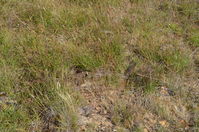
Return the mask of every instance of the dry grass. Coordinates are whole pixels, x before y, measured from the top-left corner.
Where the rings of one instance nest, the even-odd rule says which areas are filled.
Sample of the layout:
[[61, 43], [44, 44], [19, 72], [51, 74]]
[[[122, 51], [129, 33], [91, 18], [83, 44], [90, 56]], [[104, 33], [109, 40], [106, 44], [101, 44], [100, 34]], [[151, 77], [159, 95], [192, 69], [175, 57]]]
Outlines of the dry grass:
[[[0, 107], [0, 131], [50, 131], [54, 130], [59, 131], [80, 131], [78, 109], [89, 102], [82, 91], [77, 89], [87, 80], [92, 81], [100, 88], [86, 90], [94, 97], [93, 101], [104, 96], [108, 98], [109, 94], [103, 95], [103, 92], [108, 93], [110, 89], [117, 93], [113, 99], [114, 101], [106, 106], [110, 114], [108, 119], [118, 131], [141, 131], [146, 129], [150, 131], [178, 131], [198, 129], [199, 121], [197, 116], [198, 112], [198, 105], [199, 49], [198, 14], [199, 6], [198, 2], [194, 0], [179, 0], [175, 1], [153, 0], [148, 1], [144, 0], [71, 0], [1, 0], [0, 7], [0, 92], [6, 92], [9, 97], [17, 101], [17, 106], [12, 106]], [[123, 78], [123, 73], [126, 69], [132, 60], [136, 63], [135, 69], [129, 77], [128, 88], [124, 89], [120, 88], [120, 82]], [[144, 121], [146, 113], [152, 113], [145, 118], [151, 118], [158, 123], [161, 120], [165, 120], [170, 124], [170, 128], [155, 125], [151, 126]], [[160, 95], [162, 85], [175, 93], [175, 97], [170, 97], [168, 105]], [[91, 77], [83, 76], [79, 75], [88, 72]], [[141, 108], [141, 112], [133, 110], [135, 107]], [[178, 122], [182, 121], [186, 122], [185, 126]], [[182, 108], [184, 113], [179, 114]], [[126, 97], [120, 98], [121, 94]], [[76, 73], [70, 73], [74, 70]], [[90, 104], [95, 102], [90, 101]]]

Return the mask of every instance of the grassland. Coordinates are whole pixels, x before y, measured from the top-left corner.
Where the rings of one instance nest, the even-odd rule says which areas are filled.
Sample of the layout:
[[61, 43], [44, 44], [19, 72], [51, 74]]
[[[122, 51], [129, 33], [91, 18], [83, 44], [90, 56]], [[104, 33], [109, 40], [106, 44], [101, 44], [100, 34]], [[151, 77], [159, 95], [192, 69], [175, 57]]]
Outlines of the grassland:
[[[0, 0], [0, 120], [0, 132], [44, 132], [52, 131], [69, 132], [84, 131], [88, 132], [97, 131], [139, 132], [156, 131], [164, 132], [189, 131], [199, 131], [199, 11], [199, 4], [197, 0], [82, 0]], [[128, 67], [131, 60], [136, 64], [135, 68], [128, 78], [128, 81], [124, 81], [123, 73]]]

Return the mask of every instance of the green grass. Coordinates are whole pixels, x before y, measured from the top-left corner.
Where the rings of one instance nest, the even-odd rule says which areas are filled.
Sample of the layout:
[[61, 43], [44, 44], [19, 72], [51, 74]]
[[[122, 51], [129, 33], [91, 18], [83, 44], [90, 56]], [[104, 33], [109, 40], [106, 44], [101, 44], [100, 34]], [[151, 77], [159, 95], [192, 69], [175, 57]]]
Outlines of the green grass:
[[0, 117], [0, 123], [1, 121], [0, 127], [0, 131], [4, 132], [8, 131], [6, 132], [21, 131], [25, 131], [27, 129], [28, 125], [30, 122], [29, 118], [28, 120], [28, 115], [24, 112], [21, 110], [16, 110], [12, 107], [6, 109], [2, 111], [1, 110]]
[[[102, 69], [106, 72], [111, 74], [105, 76], [104, 85], [108, 87], [118, 87], [121, 79], [119, 75], [123, 74], [127, 65], [131, 59], [136, 60], [137, 65], [135, 71], [131, 76], [131, 82], [129, 87], [142, 90], [147, 96], [154, 93], [159, 85], [165, 84], [165, 80], [170, 79], [176, 79], [172, 75], [181, 76], [181, 79], [192, 75], [199, 76], [194, 71], [198, 68], [195, 50], [199, 46], [198, 23], [198, 3], [190, 0], [175, 1], [135, 0], [126, 1], [122, 0], [50, 0], [0, 0], [0, 92], [6, 92], [12, 99], [17, 101], [20, 108], [8, 107], [0, 111], [0, 131], [29, 131], [34, 123], [45, 126], [42, 113], [45, 109], [50, 108], [60, 114], [59, 119], [60, 124], [57, 126], [59, 130], [79, 131], [77, 111], [75, 110], [85, 102], [80, 92], [74, 89], [73, 80], [69, 80], [72, 76], [69, 71], [74, 68], [93, 73]], [[116, 125], [130, 129], [129, 122], [133, 120], [129, 112], [128, 104], [119, 104], [114, 107], [112, 120]], [[42, 131], [42, 127], [36, 127], [34, 131]], [[157, 115], [163, 116], [160, 111]], [[71, 84], [67, 83], [71, 81]]]
[[194, 33], [194, 31], [190, 36], [189, 40], [191, 45], [196, 46], [194, 47], [199, 47], [199, 33], [197, 32]]

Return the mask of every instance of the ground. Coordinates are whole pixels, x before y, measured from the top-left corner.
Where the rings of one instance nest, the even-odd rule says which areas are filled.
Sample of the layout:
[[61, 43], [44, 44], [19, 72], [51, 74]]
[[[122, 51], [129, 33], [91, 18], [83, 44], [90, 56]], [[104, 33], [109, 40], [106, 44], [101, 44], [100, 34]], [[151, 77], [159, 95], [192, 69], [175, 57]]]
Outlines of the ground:
[[82, 132], [80, 131], [90, 132], [185, 132], [199, 131], [199, 27], [199, 4], [197, 0], [176, 0], [174, 1], [166, 0], [59, 0], [0, 0], [0, 131], [5, 132]]

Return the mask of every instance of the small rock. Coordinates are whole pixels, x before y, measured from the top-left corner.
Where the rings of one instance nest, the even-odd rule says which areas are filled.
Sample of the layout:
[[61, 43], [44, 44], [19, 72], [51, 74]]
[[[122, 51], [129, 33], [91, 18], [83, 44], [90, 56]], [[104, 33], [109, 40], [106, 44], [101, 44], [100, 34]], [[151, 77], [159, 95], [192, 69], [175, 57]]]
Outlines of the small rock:
[[88, 118], [84, 116], [79, 116], [78, 124], [82, 126], [87, 125], [89, 122], [89, 118]]
[[0, 92], [0, 110], [3, 109], [5, 109], [11, 106], [16, 106], [17, 105], [17, 101], [13, 100], [6, 96], [8, 95], [4, 92]]
[[143, 132], [147, 132], [149, 131], [145, 128], [144, 127]]
[[161, 95], [164, 96], [174, 96], [175, 94], [175, 92], [163, 86], [162, 85], [160, 92]]
[[92, 83], [88, 82], [86, 82], [82, 84], [81, 87], [82, 88], [88, 88], [92, 86]]
[[164, 127], [168, 127], [169, 125], [167, 121], [163, 120], [159, 122], [161, 126], [162, 125]]
[[0, 97], [8, 95], [4, 92], [0, 92]]
[[81, 107], [79, 110], [80, 115], [88, 117], [92, 112], [93, 108], [90, 106], [83, 106], [85, 107]]

